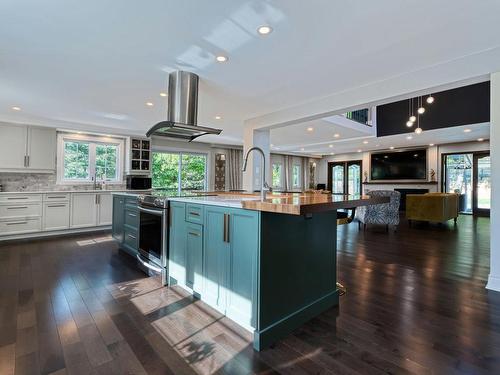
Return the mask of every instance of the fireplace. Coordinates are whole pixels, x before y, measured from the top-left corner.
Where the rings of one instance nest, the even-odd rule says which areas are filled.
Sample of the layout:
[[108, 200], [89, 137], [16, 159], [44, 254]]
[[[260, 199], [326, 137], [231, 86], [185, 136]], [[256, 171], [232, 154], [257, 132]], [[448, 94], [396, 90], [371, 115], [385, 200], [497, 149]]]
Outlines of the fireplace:
[[429, 192], [429, 189], [419, 189], [413, 188], [415, 189], [409, 188], [399, 188], [393, 190], [400, 192], [401, 195], [400, 200], [400, 211], [406, 211], [406, 195], [409, 194], [424, 194]]

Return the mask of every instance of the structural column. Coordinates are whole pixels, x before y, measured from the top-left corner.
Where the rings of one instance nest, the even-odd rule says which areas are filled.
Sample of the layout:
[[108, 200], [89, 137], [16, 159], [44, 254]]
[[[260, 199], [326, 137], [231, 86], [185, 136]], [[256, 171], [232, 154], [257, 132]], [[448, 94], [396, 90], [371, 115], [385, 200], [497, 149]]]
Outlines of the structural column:
[[490, 144], [491, 166], [491, 208], [490, 231], [490, 271], [487, 288], [493, 290], [500, 291], [500, 72], [491, 74], [491, 104], [490, 127]]
[[[265, 155], [266, 171], [265, 181], [270, 185], [271, 185], [270, 175], [271, 177], [270, 154], [270, 129], [254, 129], [248, 126], [246, 126], [244, 130], [244, 157], [249, 149], [254, 146], [259, 147], [263, 150]], [[243, 189], [249, 191], [260, 190], [262, 174], [262, 158], [260, 154], [253, 151], [248, 160], [247, 171], [243, 173]]]

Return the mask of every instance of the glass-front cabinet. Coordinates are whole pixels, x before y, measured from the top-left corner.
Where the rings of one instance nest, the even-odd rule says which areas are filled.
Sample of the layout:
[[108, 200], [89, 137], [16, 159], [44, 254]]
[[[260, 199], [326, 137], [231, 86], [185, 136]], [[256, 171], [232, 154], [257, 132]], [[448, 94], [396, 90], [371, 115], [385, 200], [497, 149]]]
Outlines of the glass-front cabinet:
[[127, 174], [149, 174], [151, 170], [151, 160], [152, 156], [151, 147], [151, 140], [146, 138], [137, 138], [133, 137], [128, 140], [127, 145]]

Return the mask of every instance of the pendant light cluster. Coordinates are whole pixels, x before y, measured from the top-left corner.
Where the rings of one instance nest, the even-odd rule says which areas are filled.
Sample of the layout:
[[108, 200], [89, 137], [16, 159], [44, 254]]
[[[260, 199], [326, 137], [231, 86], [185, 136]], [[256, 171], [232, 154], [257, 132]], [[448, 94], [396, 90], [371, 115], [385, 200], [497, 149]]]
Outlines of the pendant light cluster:
[[[423, 104], [423, 98], [424, 97], [420, 96], [416, 98], [417, 104], [417, 112], [418, 113], [414, 114], [414, 98], [408, 99], [408, 113], [409, 117], [407, 123], [406, 121], [406, 126], [409, 128], [413, 127], [417, 122], [417, 126], [414, 130], [416, 134], [421, 134], [423, 130], [420, 126], [420, 116], [426, 112], [426, 109]], [[427, 104], [432, 104], [435, 100], [431, 93], [425, 100]]]

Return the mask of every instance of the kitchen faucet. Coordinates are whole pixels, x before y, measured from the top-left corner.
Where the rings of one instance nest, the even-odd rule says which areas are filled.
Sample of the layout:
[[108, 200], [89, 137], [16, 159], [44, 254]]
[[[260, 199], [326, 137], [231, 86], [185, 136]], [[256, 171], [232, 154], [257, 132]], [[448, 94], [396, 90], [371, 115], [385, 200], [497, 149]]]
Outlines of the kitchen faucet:
[[93, 190], [101, 190], [102, 188], [102, 183], [97, 184], [97, 170], [95, 170], [93, 181]]
[[265, 182], [266, 175], [265, 160], [265, 155], [262, 149], [254, 146], [249, 149], [246, 154], [243, 165], [242, 172], [245, 172], [247, 167], [248, 159], [250, 152], [255, 150], [259, 152], [262, 156], [262, 165], [261, 186], [260, 193], [262, 201], [266, 199], [266, 192], [270, 190], [269, 186], [267, 182]]

